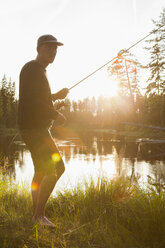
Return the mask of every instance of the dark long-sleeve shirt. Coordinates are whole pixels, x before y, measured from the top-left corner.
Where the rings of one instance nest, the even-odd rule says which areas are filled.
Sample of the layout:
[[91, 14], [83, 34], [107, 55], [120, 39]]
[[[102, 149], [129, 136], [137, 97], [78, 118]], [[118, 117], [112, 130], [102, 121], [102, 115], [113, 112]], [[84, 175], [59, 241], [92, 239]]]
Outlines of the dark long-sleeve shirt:
[[20, 129], [29, 129], [48, 128], [51, 123], [51, 121], [56, 119], [59, 113], [54, 109], [49, 83], [46, 75], [46, 71], [38, 61], [33, 60], [24, 65], [20, 73], [19, 97], [18, 114], [18, 124]]

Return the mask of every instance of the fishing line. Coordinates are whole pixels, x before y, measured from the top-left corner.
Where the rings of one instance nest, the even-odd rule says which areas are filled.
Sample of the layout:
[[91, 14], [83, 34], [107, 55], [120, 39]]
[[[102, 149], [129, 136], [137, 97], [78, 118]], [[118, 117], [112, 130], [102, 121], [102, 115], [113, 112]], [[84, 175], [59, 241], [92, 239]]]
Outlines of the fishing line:
[[[107, 62], [101, 66], [85, 77], [75, 84], [69, 88], [69, 91], [81, 83], [94, 74], [103, 68], [115, 59], [117, 57], [114, 57], [114, 58]], [[132, 45], [128, 48], [123, 50], [124, 51], [120, 54], [123, 54], [127, 52], [132, 48], [136, 46], [138, 44], [144, 40], [152, 34], [155, 33], [164, 26], [165, 26], [165, 24], [164, 24], [157, 29], [151, 32], [147, 35]]]

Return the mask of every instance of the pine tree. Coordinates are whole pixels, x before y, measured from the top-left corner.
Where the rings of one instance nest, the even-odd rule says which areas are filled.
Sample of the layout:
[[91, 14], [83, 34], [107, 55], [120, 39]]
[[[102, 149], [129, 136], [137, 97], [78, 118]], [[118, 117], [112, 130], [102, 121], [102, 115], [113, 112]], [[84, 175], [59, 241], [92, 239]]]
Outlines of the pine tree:
[[77, 103], [77, 102], [73, 100], [72, 103], [72, 108], [75, 113], [77, 110], [77, 106], [78, 108]]
[[[150, 52], [150, 59], [149, 63], [143, 68], [148, 68], [150, 71], [150, 76], [148, 79], [147, 94], [156, 93], [154, 94], [160, 95], [165, 93], [165, 72], [164, 74], [165, 66], [165, 37], [164, 32], [165, 34], [165, 29], [163, 26], [165, 23], [165, 9], [163, 9], [162, 13], [161, 13], [158, 21], [153, 21], [155, 28], [152, 32], [153, 32], [153, 38], [146, 41], [149, 45], [150, 46], [144, 48]], [[163, 27], [161, 29], [157, 30], [157, 29], [161, 27]]]
[[3, 109], [2, 96], [1, 87], [0, 90], [0, 127], [2, 125], [3, 115]]
[[6, 126], [6, 123], [8, 111], [8, 105], [7, 90], [7, 80], [5, 75], [4, 75], [1, 82], [1, 89], [2, 105], [2, 112], [3, 110], [2, 123], [0, 123], [4, 126]]
[[95, 97], [92, 97], [90, 110], [94, 116], [95, 114], [96, 116], [97, 109], [97, 105]]
[[16, 127], [17, 121], [17, 105], [18, 103], [16, 99], [15, 98], [15, 85], [14, 81], [12, 84], [11, 78], [8, 82], [7, 80], [5, 74], [4, 77], [2, 79], [0, 86], [0, 126], [5, 127]]

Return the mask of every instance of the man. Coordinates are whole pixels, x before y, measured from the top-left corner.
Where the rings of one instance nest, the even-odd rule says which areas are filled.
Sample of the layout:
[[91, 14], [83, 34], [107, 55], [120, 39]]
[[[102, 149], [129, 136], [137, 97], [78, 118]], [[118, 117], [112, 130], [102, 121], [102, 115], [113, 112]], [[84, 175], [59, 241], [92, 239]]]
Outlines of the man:
[[29, 62], [24, 65], [20, 73], [19, 99], [18, 114], [18, 123], [21, 135], [25, 143], [30, 151], [34, 166], [34, 175], [31, 186], [34, 211], [32, 221], [35, 223], [41, 223], [50, 227], [54, 227], [53, 223], [45, 217], [45, 205], [58, 180], [64, 172], [64, 164], [57, 148], [50, 133], [49, 129], [52, 122], [54, 120], [59, 124], [63, 124], [65, 118], [62, 114], [55, 110], [52, 101], [59, 99], [64, 99], [68, 93], [68, 89], [65, 88], [55, 94], [51, 94], [48, 80], [46, 76], [46, 67], [53, 62], [56, 56], [58, 46], [64, 45], [51, 35], [43, 35], [38, 39], [37, 46], [37, 55], [36, 59]]

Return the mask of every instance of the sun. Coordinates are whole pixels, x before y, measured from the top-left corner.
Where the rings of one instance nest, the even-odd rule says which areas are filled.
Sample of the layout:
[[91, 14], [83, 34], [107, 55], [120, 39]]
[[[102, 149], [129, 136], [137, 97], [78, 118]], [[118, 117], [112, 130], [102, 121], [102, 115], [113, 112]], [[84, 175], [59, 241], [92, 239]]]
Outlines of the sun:
[[74, 88], [70, 95], [72, 98], [79, 99], [83, 99], [87, 97], [92, 98], [92, 97], [96, 97], [96, 98], [100, 96], [109, 97], [114, 97], [118, 95], [118, 80], [116, 80], [112, 78], [108, 75], [107, 71], [103, 70], [94, 75], [89, 79], [88, 79], [81, 84]]
[[110, 89], [107, 93], [108, 96], [111, 97], [119, 95], [118, 94], [118, 81], [116, 80], [109, 79], [108, 89], [109, 88]]
[[110, 77], [104, 77], [103, 79], [102, 77], [101, 87], [99, 93], [100, 94], [106, 97], [114, 97], [118, 95], [118, 80], [111, 79]]

